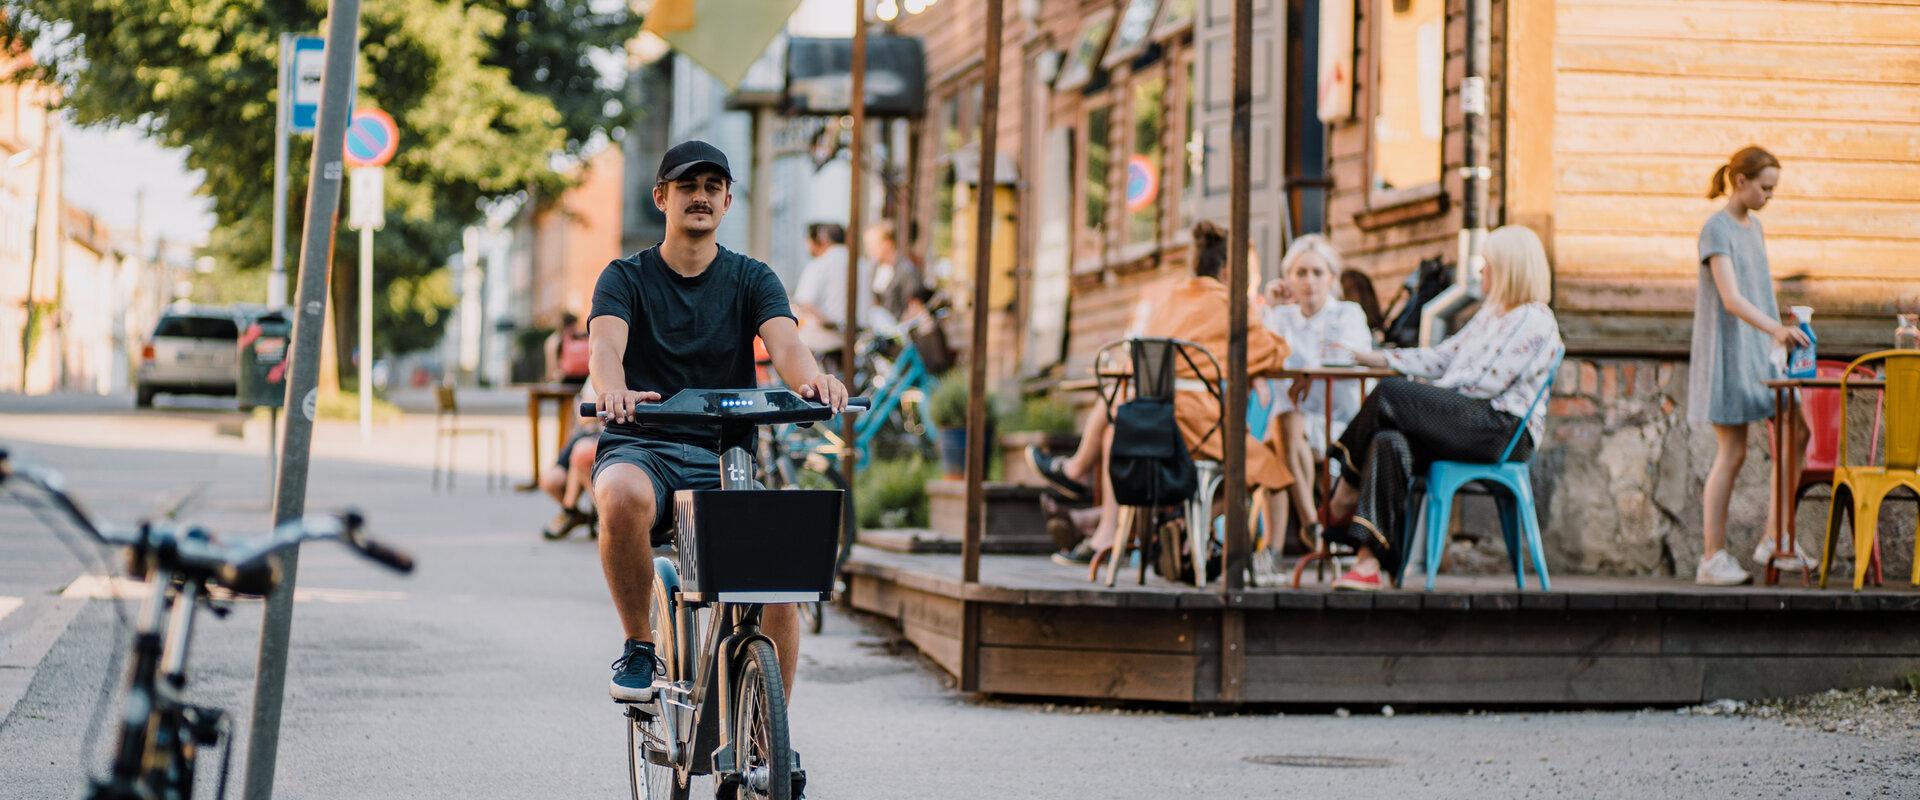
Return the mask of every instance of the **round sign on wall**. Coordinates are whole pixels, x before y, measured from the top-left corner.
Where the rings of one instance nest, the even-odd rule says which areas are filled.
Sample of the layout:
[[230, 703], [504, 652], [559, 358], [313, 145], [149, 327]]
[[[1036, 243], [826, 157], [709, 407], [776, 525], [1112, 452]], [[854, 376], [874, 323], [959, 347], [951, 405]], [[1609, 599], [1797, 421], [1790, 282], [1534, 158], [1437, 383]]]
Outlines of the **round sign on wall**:
[[1125, 197], [1125, 210], [1129, 213], [1141, 211], [1151, 206], [1157, 198], [1159, 181], [1158, 172], [1153, 161], [1146, 156], [1137, 154], [1130, 157], [1127, 163]]
[[350, 167], [383, 167], [397, 151], [398, 133], [396, 122], [386, 112], [376, 109], [355, 109], [347, 129], [344, 148], [346, 164]]

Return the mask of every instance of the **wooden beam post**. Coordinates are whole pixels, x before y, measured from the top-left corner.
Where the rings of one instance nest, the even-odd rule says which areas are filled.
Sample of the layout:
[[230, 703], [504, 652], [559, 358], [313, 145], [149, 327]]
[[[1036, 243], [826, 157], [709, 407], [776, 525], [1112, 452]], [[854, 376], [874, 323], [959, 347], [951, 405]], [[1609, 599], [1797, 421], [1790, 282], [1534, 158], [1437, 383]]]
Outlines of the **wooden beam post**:
[[1230, 302], [1224, 428], [1225, 517], [1226, 533], [1222, 592], [1229, 593], [1242, 589], [1249, 556], [1246, 468], [1246, 414], [1248, 383], [1247, 329], [1248, 311], [1247, 282], [1249, 229], [1252, 0], [1234, 0], [1232, 39], [1231, 181], [1227, 287]]
[[963, 549], [963, 583], [978, 582], [980, 550], [984, 524], [984, 481], [987, 465], [987, 374], [986, 353], [989, 322], [988, 291], [990, 283], [999, 93], [1003, 0], [986, 0], [983, 92], [980, 114], [980, 149], [976, 180], [978, 195], [974, 244], [974, 276], [971, 294], [972, 310], [971, 344], [968, 355], [970, 376], [967, 433], [966, 503], [967, 512]]
[[[859, 387], [852, 385], [856, 370], [857, 335], [859, 328], [859, 279], [862, 235], [865, 137], [865, 90], [867, 43], [865, 12], [866, 0], [858, 0], [854, 5], [855, 25], [852, 42], [851, 86], [850, 101], [852, 121], [851, 145], [849, 153], [850, 184], [846, 250], [848, 262], [845, 274], [845, 297], [841, 362], [842, 377], [848, 382], [850, 391], [858, 391]], [[839, 465], [851, 499], [859, 455], [855, 446], [854, 418], [851, 414], [839, 417], [843, 450]]]

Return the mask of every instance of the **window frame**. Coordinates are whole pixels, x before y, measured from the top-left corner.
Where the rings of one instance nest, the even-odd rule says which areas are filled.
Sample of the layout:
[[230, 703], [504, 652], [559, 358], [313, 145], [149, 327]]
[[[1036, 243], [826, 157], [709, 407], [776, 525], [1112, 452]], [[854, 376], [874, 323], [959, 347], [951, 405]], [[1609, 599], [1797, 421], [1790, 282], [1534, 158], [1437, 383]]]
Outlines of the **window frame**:
[[[1112, 39], [1116, 10], [1109, 5], [1090, 14], [1076, 31], [1060, 73], [1055, 79], [1054, 91], [1067, 91], [1081, 89], [1092, 84], [1095, 75], [1103, 70], [1102, 64], [1108, 46]], [[1080, 58], [1083, 51], [1088, 55], [1085, 59]]]
[[1376, 187], [1376, 155], [1382, 150], [1377, 138], [1377, 118], [1382, 105], [1382, 38], [1385, 32], [1381, 5], [1376, 5], [1365, 19], [1367, 25], [1368, 85], [1364, 124], [1366, 141], [1364, 159], [1367, 209], [1371, 211], [1396, 208], [1444, 198], [1446, 181], [1447, 123], [1447, 66], [1446, 43], [1450, 17], [1446, 0], [1436, 0], [1440, 6], [1440, 67], [1438, 71], [1439, 91], [1440, 136], [1434, 154], [1438, 167], [1436, 180], [1422, 185], [1385, 189]]

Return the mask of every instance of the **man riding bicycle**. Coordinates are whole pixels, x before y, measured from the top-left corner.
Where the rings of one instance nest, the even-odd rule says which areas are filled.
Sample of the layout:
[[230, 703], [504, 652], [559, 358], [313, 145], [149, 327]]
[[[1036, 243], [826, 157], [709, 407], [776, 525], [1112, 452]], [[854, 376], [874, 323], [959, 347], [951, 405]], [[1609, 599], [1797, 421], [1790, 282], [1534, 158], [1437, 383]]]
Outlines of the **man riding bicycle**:
[[[603, 527], [599, 543], [604, 572], [627, 639], [622, 654], [614, 663], [610, 692], [616, 701], [645, 702], [653, 698], [656, 663], [650, 625], [654, 542], [665, 542], [672, 530], [673, 492], [682, 489], [719, 489], [719, 452], [740, 442], [722, 442], [714, 430], [697, 426], [634, 423], [635, 404], [656, 402], [684, 388], [741, 388], [755, 385], [753, 337], [761, 337], [779, 375], [801, 396], [829, 405], [837, 413], [845, 409], [849, 392], [839, 379], [822, 371], [801, 338], [783, 285], [767, 264], [717, 246], [716, 232], [731, 203], [732, 176], [724, 153], [703, 141], [687, 141], [667, 150], [660, 163], [652, 199], [666, 217], [665, 237], [658, 246], [609, 263], [596, 283], [589, 320], [590, 382], [609, 423], [599, 440], [592, 487]], [[794, 605], [769, 605], [761, 624], [776, 646], [785, 688], [790, 696], [798, 659], [799, 627]]]

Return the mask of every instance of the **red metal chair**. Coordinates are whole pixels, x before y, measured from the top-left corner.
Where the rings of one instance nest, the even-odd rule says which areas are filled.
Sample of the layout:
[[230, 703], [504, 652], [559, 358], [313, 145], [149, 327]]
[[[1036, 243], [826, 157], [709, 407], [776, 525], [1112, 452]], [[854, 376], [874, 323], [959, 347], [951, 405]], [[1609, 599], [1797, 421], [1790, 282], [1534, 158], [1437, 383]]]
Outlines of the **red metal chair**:
[[[1793, 496], [1788, 500], [1788, 520], [1794, 519], [1800, 502], [1809, 489], [1818, 486], [1832, 487], [1835, 468], [1839, 459], [1844, 409], [1840, 389], [1804, 389], [1801, 403], [1810, 426], [1810, 437], [1803, 463], [1803, 470]], [[1850, 362], [1837, 360], [1819, 360], [1817, 364], [1817, 375], [1822, 378], [1840, 378], [1847, 372]], [[1870, 564], [1874, 585], [1883, 585], [1879, 543], [1876, 537]], [[1883, 406], [1877, 401], [1874, 426], [1877, 452], [1877, 433], [1881, 424], [1880, 416]]]

